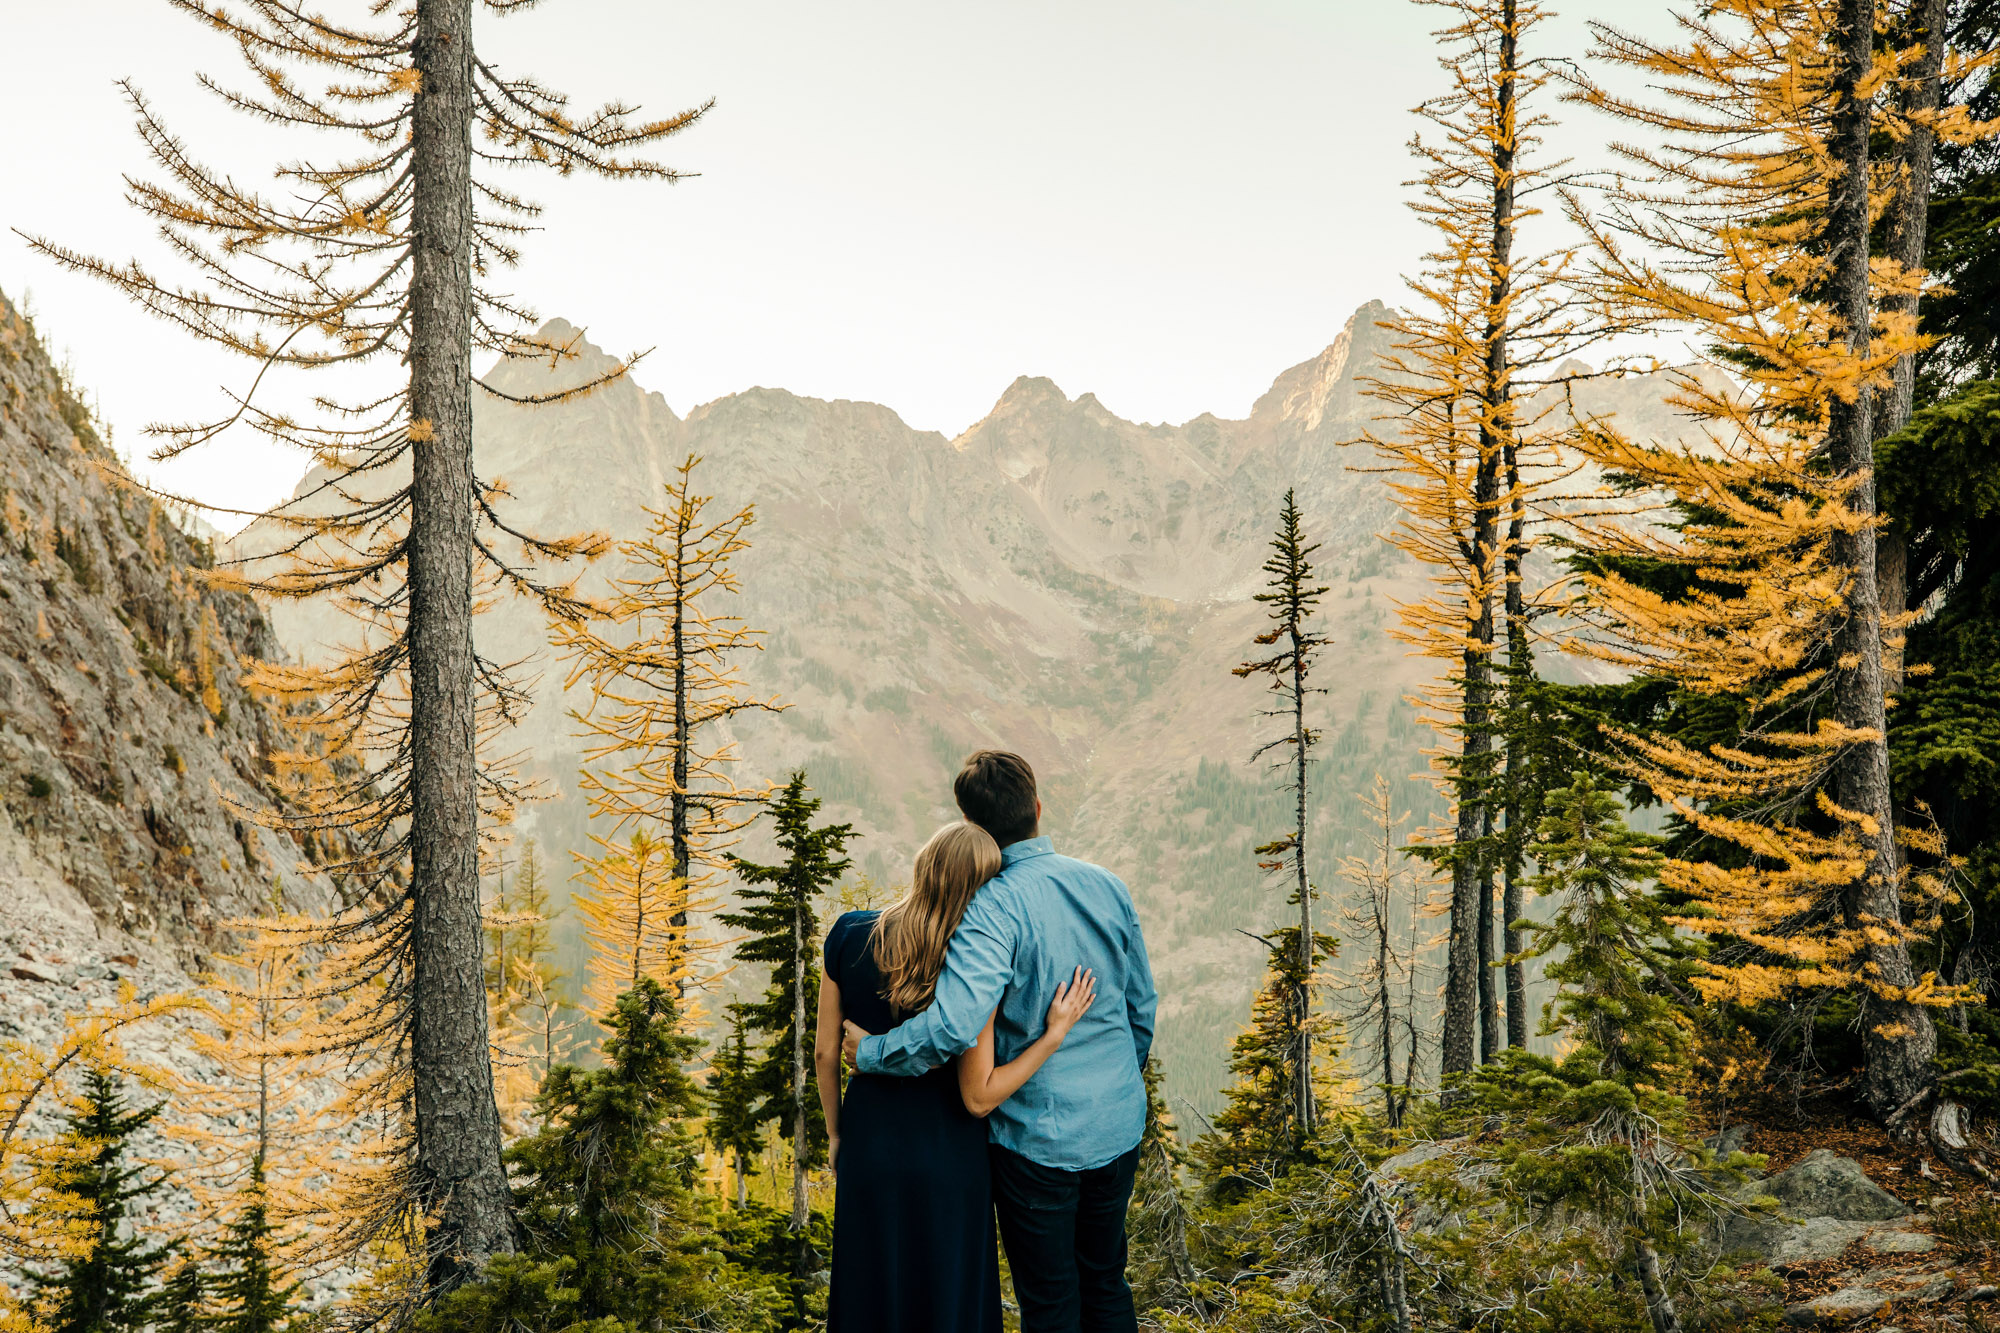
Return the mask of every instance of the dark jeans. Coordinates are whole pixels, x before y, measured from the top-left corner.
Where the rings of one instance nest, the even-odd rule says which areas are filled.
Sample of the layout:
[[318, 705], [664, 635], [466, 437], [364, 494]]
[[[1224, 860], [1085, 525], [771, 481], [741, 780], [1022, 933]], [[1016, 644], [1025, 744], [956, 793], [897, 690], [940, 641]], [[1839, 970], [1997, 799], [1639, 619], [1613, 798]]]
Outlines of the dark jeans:
[[1022, 1333], [1137, 1333], [1134, 1299], [1125, 1277], [1127, 1250], [1125, 1223], [1138, 1157], [1137, 1147], [1107, 1165], [1081, 1172], [1047, 1167], [997, 1145], [989, 1147], [995, 1205], [1021, 1315]]

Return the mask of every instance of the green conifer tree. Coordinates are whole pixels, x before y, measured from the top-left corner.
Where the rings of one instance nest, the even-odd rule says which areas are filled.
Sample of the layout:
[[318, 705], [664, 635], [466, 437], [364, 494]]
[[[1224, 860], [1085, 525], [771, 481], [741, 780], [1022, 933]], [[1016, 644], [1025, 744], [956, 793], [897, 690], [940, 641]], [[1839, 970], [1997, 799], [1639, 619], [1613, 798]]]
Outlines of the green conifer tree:
[[245, 1197], [212, 1255], [220, 1268], [210, 1284], [216, 1310], [208, 1325], [214, 1333], [277, 1333], [286, 1326], [300, 1283], [284, 1283], [276, 1256], [278, 1235], [271, 1218], [261, 1153], [253, 1162], [250, 1176], [244, 1187]]
[[724, 923], [750, 934], [735, 950], [739, 960], [769, 964], [772, 973], [763, 999], [739, 1007], [749, 1028], [768, 1035], [769, 1042], [751, 1077], [759, 1102], [757, 1122], [775, 1121], [794, 1151], [793, 1193], [790, 1229], [797, 1242], [795, 1279], [810, 1273], [809, 1216], [806, 1187], [808, 1170], [825, 1161], [827, 1139], [823, 1114], [811, 1085], [812, 1026], [817, 1012], [819, 970], [813, 957], [821, 938], [815, 905], [851, 866], [844, 849], [853, 832], [851, 824], [812, 825], [822, 802], [810, 796], [803, 772], [796, 772], [770, 805], [778, 846], [787, 856], [781, 865], [761, 865], [731, 855], [729, 860], [743, 881], [744, 910], [720, 915]]
[[694, 1186], [698, 1155], [692, 1125], [702, 1109], [700, 1087], [684, 1068], [699, 1040], [677, 1032], [678, 1003], [672, 990], [647, 977], [619, 999], [609, 1016], [601, 1070], [559, 1064], [547, 1075], [536, 1104], [537, 1131], [508, 1149], [523, 1252], [494, 1259], [481, 1280], [458, 1288], [418, 1321], [419, 1333], [498, 1333], [573, 1328], [612, 1333], [644, 1329], [772, 1329], [778, 1304], [776, 1292], [723, 1257], [716, 1243], [713, 1213]]
[[1292, 1075], [1290, 1115], [1302, 1133], [1310, 1134], [1317, 1118], [1313, 1056], [1315, 957], [1309, 956], [1309, 942], [1321, 938], [1314, 929], [1312, 905], [1317, 895], [1308, 867], [1308, 832], [1312, 823], [1310, 776], [1311, 752], [1320, 735], [1306, 720], [1309, 696], [1325, 692], [1309, 684], [1316, 653], [1331, 642], [1314, 627], [1318, 604], [1328, 588], [1316, 583], [1311, 557], [1319, 546], [1307, 540], [1294, 491], [1287, 489], [1266, 563], [1267, 585], [1254, 599], [1268, 607], [1270, 626], [1254, 642], [1271, 653], [1233, 668], [1236, 677], [1264, 677], [1276, 698], [1264, 714], [1279, 720], [1279, 734], [1256, 749], [1253, 759], [1274, 755], [1293, 816], [1289, 830], [1256, 848], [1261, 869], [1284, 877], [1289, 886], [1288, 901], [1298, 912], [1298, 927], [1282, 933], [1299, 955], [1289, 964], [1273, 957], [1272, 976], [1288, 978], [1293, 988], [1279, 999], [1290, 1041], [1298, 1048], [1285, 1062]]
[[[1234, 1076], [1225, 1104], [1196, 1148], [1207, 1183], [1222, 1198], [1236, 1197], [1250, 1183], [1283, 1174], [1301, 1153], [1310, 1131], [1300, 1120], [1297, 1093], [1301, 1057], [1310, 1047], [1298, 1039], [1296, 998], [1305, 985], [1305, 959], [1298, 944], [1297, 927], [1286, 927], [1266, 941], [1270, 964], [1262, 987], [1253, 1002], [1251, 1025], [1234, 1040], [1229, 1069]], [[1323, 934], [1316, 937], [1315, 965], [1331, 957], [1338, 941]], [[1311, 1035], [1325, 1037], [1329, 1025], [1323, 1016], [1314, 1019]]]
[[741, 1006], [733, 1005], [729, 1007], [729, 1031], [713, 1058], [707, 1093], [706, 1133], [712, 1145], [731, 1160], [736, 1180], [736, 1205], [740, 1209], [747, 1205], [747, 1180], [755, 1171], [756, 1154], [762, 1143], [752, 1060]]
[[[1518, 923], [1533, 939], [1530, 954], [1551, 957], [1545, 973], [1559, 989], [1544, 1011], [1543, 1034], [1568, 1038], [1569, 1052], [1558, 1059], [1511, 1048], [1500, 1061], [1473, 1070], [1461, 1112], [1482, 1130], [1471, 1142], [1492, 1168], [1482, 1224], [1467, 1231], [1519, 1253], [1523, 1226], [1539, 1229], [1554, 1248], [1567, 1247], [1593, 1289], [1607, 1271], [1637, 1275], [1637, 1288], [1579, 1290], [1575, 1299], [1632, 1303], [1656, 1333], [1676, 1333], [1683, 1327], [1669, 1257], [1698, 1243], [1683, 1219], [1731, 1209], [1725, 1189], [1749, 1157], [1717, 1163], [1690, 1128], [1684, 1096], [1694, 1027], [1675, 998], [1692, 999], [1681, 982], [1691, 965], [1686, 942], [1676, 939], [1669, 906], [1648, 889], [1662, 860], [1657, 838], [1629, 829], [1610, 786], [1583, 772], [1568, 787], [1549, 791], [1534, 851], [1543, 870], [1528, 882], [1539, 894], [1557, 899], [1550, 921]], [[1432, 1181], [1462, 1190], [1463, 1173], [1447, 1185], [1441, 1173]], [[1456, 1162], [1440, 1159], [1442, 1174], [1459, 1170]], [[1537, 1262], [1547, 1264], [1557, 1257], [1551, 1248]], [[1504, 1261], [1486, 1271], [1508, 1271]]]
[[156, 1315], [152, 1333], [209, 1333], [212, 1315], [209, 1306], [209, 1279], [195, 1255], [182, 1251], [177, 1253], [168, 1266], [156, 1300]]
[[170, 1254], [168, 1247], [150, 1241], [128, 1220], [136, 1204], [160, 1192], [166, 1177], [130, 1160], [133, 1137], [160, 1115], [165, 1102], [133, 1106], [115, 1072], [99, 1064], [85, 1069], [81, 1089], [72, 1102], [64, 1134], [74, 1148], [48, 1168], [50, 1193], [60, 1198], [67, 1220], [89, 1235], [86, 1245], [45, 1272], [29, 1272], [32, 1305], [42, 1313], [42, 1326], [50, 1333], [137, 1333], [153, 1322], [157, 1297], [156, 1280]]
[[1190, 1214], [1181, 1176], [1189, 1158], [1162, 1090], [1163, 1072], [1158, 1058], [1149, 1060], [1143, 1070], [1147, 1099], [1147, 1112], [1126, 1226], [1131, 1245], [1128, 1272], [1140, 1310], [1186, 1303], [1197, 1279], [1188, 1241]]

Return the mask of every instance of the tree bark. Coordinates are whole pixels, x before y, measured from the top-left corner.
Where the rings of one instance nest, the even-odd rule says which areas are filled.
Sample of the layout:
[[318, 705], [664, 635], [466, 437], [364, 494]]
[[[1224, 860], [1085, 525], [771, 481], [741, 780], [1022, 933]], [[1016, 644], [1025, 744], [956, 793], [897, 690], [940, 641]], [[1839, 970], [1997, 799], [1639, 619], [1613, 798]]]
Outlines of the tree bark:
[[[1909, 71], [1900, 100], [1912, 123], [1900, 147], [1900, 182], [1888, 215], [1887, 253], [1909, 274], [1924, 268], [1929, 204], [1934, 180], [1936, 134], [1930, 118], [1942, 101], [1941, 74], [1949, 13], [1948, 0], [1914, 0], [1908, 29], [1901, 36], [1903, 45], [1921, 44], [1922, 53]], [[1898, 618], [1909, 610], [1907, 550], [1903, 534], [1889, 526], [1878, 533], [1877, 580], [1883, 615]], [[1906, 353], [1893, 366], [1891, 388], [1883, 400], [1881, 418], [1873, 424], [1876, 439], [1898, 432], [1910, 422], [1914, 407], [1915, 357]], [[1885, 686], [1892, 694], [1902, 687], [1903, 657], [1898, 630], [1897, 643], [1885, 656]], [[1881, 302], [1882, 312], [1915, 319], [1919, 302], [1916, 294], [1886, 296]]]
[[[1504, 1035], [1501, 1029], [1497, 985], [1498, 980], [1494, 947], [1495, 942], [1494, 881], [1491, 856], [1483, 856], [1478, 885], [1478, 987], [1480, 1018], [1480, 1058], [1482, 1063], [1494, 1061], [1504, 1043]], [[1481, 846], [1490, 850], [1495, 844], [1495, 825], [1493, 804], [1490, 799], [1482, 804]]]
[[806, 968], [808, 964], [804, 908], [800, 907], [794, 912], [794, 1009], [792, 1039], [792, 1074], [794, 1170], [792, 1206], [790, 1226], [793, 1231], [803, 1234], [808, 1224], [807, 1167], [809, 1149], [806, 1101], [807, 1089], [806, 1066]]
[[807, 1184], [807, 1162], [809, 1154], [805, 1027], [807, 1019], [806, 988], [808, 953], [805, 924], [806, 908], [801, 904], [794, 909], [794, 1010], [792, 1030], [793, 1047], [791, 1091], [793, 1102], [793, 1180], [791, 1214], [788, 1227], [793, 1239], [793, 1272], [796, 1310], [802, 1319], [805, 1313], [805, 1290], [812, 1271]]
[[[1489, 661], [1484, 653], [1469, 649], [1462, 655], [1464, 708], [1461, 720], [1462, 742], [1456, 781], [1457, 819], [1454, 833], [1456, 855], [1452, 864], [1452, 896], [1447, 955], [1447, 970], [1441, 1064], [1445, 1074], [1469, 1072], [1475, 1063], [1479, 1017], [1479, 950], [1476, 937], [1479, 928], [1480, 842], [1484, 770], [1490, 760], [1491, 737], [1487, 729]], [[1490, 639], [1491, 612], [1490, 597], [1481, 620]], [[1483, 549], [1491, 549], [1489, 528], [1475, 542]], [[1473, 628], [1474, 638], [1482, 636], [1478, 622]]]
[[1296, 1003], [1297, 1080], [1294, 1099], [1300, 1136], [1309, 1138], [1317, 1124], [1315, 1091], [1313, 1083], [1312, 984], [1315, 959], [1311, 889], [1307, 859], [1307, 844], [1309, 809], [1308, 748], [1311, 739], [1304, 718], [1307, 670], [1300, 613], [1295, 606], [1291, 633], [1293, 650], [1291, 691], [1294, 716], [1293, 740], [1296, 836], [1294, 855], [1300, 927], [1300, 988]]
[[[686, 622], [688, 587], [686, 568], [688, 533], [686, 489], [676, 515], [675, 585], [672, 630], [673, 652], [673, 702], [674, 718], [673, 781], [675, 790], [670, 800], [671, 846], [674, 876], [684, 884], [691, 878], [690, 806], [688, 792], [691, 747], [688, 701], [689, 682], [686, 655]], [[676, 942], [685, 950], [689, 919], [686, 910], [676, 910], [668, 920]], [[690, 977], [682, 976], [677, 980], [677, 992], [684, 999]]]
[[1525, 499], [1521, 489], [1517, 441], [1510, 436], [1503, 451], [1503, 467], [1511, 511], [1503, 566], [1506, 583], [1503, 596], [1508, 666], [1506, 705], [1508, 720], [1505, 742], [1506, 790], [1504, 815], [1506, 853], [1503, 870], [1502, 948], [1509, 961], [1504, 964], [1507, 1046], [1525, 1049], [1529, 1037], [1524, 968], [1518, 957], [1524, 944], [1516, 925], [1523, 915], [1522, 871], [1529, 830], [1522, 830], [1521, 783], [1528, 779], [1520, 735], [1524, 706], [1521, 696], [1530, 665], [1524, 590], [1522, 584], [1525, 545]]
[[[1376, 1004], [1380, 1011], [1381, 1045], [1380, 1053], [1385, 1104], [1385, 1120], [1391, 1128], [1399, 1127], [1400, 1121], [1399, 1106], [1395, 1091], [1394, 1048], [1394, 1015], [1389, 976], [1392, 954], [1388, 939], [1389, 926], [1385, 891], [1374, 914], [1377, 931], [1377, 964], [1378, 970]], [[1394, 856], [1394, 849], [1387, 847], [1388, 839], [1385, 835], [1385, 855]]]
[[[1947, 35], [1949, 0], [1913, 0], [1910, 28], [1901, 35], [1904, 46], [1921, 44], [1922, 53], [1909, 70], [1901, 98], [1903, 112], [1913, 121], [1900, 149], [1901, 179], [1888, 218], [1887, 252], [1908, 273], [1924, 268], [1929, 207], [1934, 181], [1936, 134], [1931, 118], [1942, 101], [1941, 74]], [[1905, 354], [1896, 361], [1879, 435], [1891, 434], [1907, 425], [1913, 412], [1915, 381], [1914, 356]], [[1886, 296], [1880, 304], [1884, 312], [1914, 317], [1919, 303], [1916, 294]]]
[[[1514, 926], [1524, 913], [1520, 862], [1515, 856], [1505, 866], [1503, 891], [1503, 949], [1509, 960], [1504, 967], [1506, 1003], [1506, 1043], [1509, 1048], [1525, 1049], [1528, 1042], [1528, 1021], [1524, 969], [1518, 958], [1523, 944], [1520, 933]], [[1519, 817], [1518, 803], [1509, 806], [1510, 825]]]
[[1674, 1302], [1666, 1287], [1657, 1253], [1651, 1244], [1642, 1240], [1636, 1246], [1636, 1266], [1647, 1307], [1653, 1333], [1682, 1333], [1682, 1325]]
[[413, 422], [428, 423], [429, 437], [412, 443], [412, 485], [407, 554], [412, 917], [411, 1051], [416, 1149], [413, 1175], [420, 1202], [434, 1217], [428, 1274], [433, 1294], [477, 1272], [492, 1255], [514, 1249], [514, 1234], [489, 1052], [478, 869], [478, 807], [473, 634], [474, 484], [471, 430], [471, 368], [473, 201], [471, 171], [472, 73], [471, 0], [418, 0], [414, 59], [422, 81], [414, 101], [412, 135], [413, 247], [410, 289], [410, 411]]
[[[1850, 571], [1847, 607], [1835, 635], [1834, 709], [1839, 722], [1871, 737], [1848, 745], [1834, 768], [1834, 799], [1842, 808], [1865, 819], [1863, 872], [1846, 888], [1844, 907], [1849, 926], [1885, 923], [1863, 948], [1862, 961], [1870, 987], [1864, 990], [1863, 1041], [1866, 1058], [1865, 1097], [1877, 1116], [1887, 1116], [1929, 1084], [1936, 1039], [1931, 1015], [1919, 1006], [1877, 994], [1873, 987], [1908, 988], [1915, 981], [1908, 951], [1899, 934], [1902, 919], [1886, 735], [1881, 606], [1878, 597], [1875, 529], [1871, 526], [1833, 539], [1834, 559]], [[1827, 243], [1835, 262], [1829, 289], [1852, 356], [1866, 356], [1870, 340], [1868, 184], [1870, 170], [1868, 105], [1856, 98], [1856, 89], [1872, 58], [1875, 0], [1840, 0], [1834, 87], [1836, 104], [1830, 147], [1840, 167], [1827, 220]], [[1870, 397], [1864, 390], [1851, 403], [1835, 397], [1829, 419], [1828, 452], [1836, 474], [1857, 480], [1849, 505], [1862, 516], [1875, 516]]]
[[[1478, 1008], [1480, 1059], [1496, 1056], [1500, 1038], [1493, 960], [1492, 793], [1492, 747], [1491, 650], [1494, 643], [1494, 599], [1490, 579], [1497, 551], [1500, 460], [1512, 440], [1509, 358], [1512, 246], [1515, 218], [1517, 19], [1516, 0], [1503, 0], [1496, 66], [1491, 223], [1488, 257], [1490, 287], [1484, 332], [1486, 350], [1474, 504], [1476, 512], [1473, 562], [1481, 587], [1481, 605], [1473, 633], [1481, 651], [1467, 654], [1465, 761], [1476, 808], [1468, 810], [1464, 783], [1460, 791], [1459, 852], [1477, 936], [1464, 963], [1473, 970], [1471, 985]], [[1472, 1043], [1469, 1031], [1462, 1040], [1469, 1069]], [[1454, 872], [1454, 914], [1458, 908], [1460, 875]], [[1471, 669], [1473, 656], [1479, 657], [1476, 675]]]

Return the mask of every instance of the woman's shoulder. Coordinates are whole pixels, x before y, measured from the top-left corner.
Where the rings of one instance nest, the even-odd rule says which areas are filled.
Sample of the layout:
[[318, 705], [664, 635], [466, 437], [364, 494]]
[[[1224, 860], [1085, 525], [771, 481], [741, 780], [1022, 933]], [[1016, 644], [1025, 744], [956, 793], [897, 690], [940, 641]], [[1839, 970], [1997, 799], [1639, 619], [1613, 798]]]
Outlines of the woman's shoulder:
[[857, 910], [844, 913], [834, 921], [827, 934], [828, 951], [834, 950], [844, 941], [855, 935], [866, 935], [872, 928], [881, 912], [873, 910]]

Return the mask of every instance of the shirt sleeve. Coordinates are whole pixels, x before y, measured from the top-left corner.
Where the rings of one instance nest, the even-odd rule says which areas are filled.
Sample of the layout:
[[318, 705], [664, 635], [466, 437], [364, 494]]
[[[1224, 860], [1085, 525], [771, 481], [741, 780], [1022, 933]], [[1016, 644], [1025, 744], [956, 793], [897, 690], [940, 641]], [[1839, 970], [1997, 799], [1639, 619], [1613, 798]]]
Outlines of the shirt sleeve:
[[1138, 1065], [1143, 1069], [1148, 1059], [1154, 1036], [1157, 1002], [1157, 995], [1142, 931], [1127, 890], [1125, 895], [1130, 926], [1129, 931], [1126, 995], [1127, 1016], [1134, 1042]]
[[1015, 921], [987, 893], [975, 896], [951, 941], [931, 1006], [886, 1034], [874, 1034], [859, 1044], [856, 1068], [865, 1073], [915, 1077], [940, 1066], [974, 1045], [988, 1018], [998, 1004], [1014, 969]]

